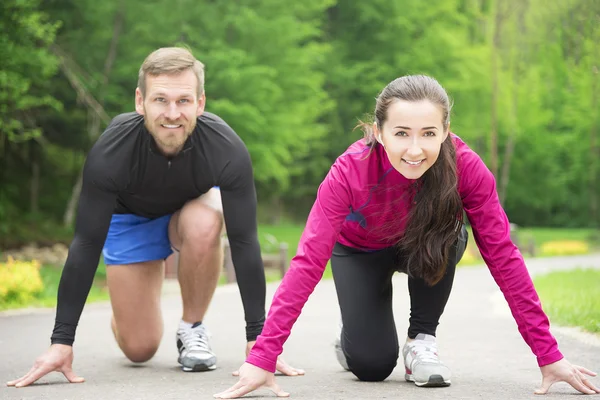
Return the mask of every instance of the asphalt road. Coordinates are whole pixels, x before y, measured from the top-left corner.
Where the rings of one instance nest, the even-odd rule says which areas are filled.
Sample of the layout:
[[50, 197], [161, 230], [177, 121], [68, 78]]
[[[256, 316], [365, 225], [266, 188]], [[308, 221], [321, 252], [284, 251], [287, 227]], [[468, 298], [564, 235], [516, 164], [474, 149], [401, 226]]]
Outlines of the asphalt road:
[[[333, 281], [322, 281], [309, 300], [285, 347], [284, 357], [292, 365], [307, 370], [303, 377], [278, 377], [278, 384], [295, 399], [382, 399], [392, 398], [413, 399], [541, 399], [532, 393], [542, 380], [534, 356], [519, 334], [502, 295], [485, 267], [464, 267], [457, 271], [454, 288], [438, 329], [438, 343], [441, 359], [453, 370], [452, 385], [446, 388], [418, 388], [404, 380], [402, 361], [387, 381], [376, 383], [359, 382], [351, 373], [343, 371], [335, 359], [333, 348], [339, 317]], [[230, 373], [243, 363], [245, 341], [242, 308], [237, 286], [228, 285], [218, 288], [205, 322], [213, 334], [212, 343], [219, 360], [216, 371], [200, 373], [183, 373], [178, 366], [174, 332], [181, 315], [181, 306], [176, 283], [171, 281], [165, 285], [163, 300], [165, 334], [159, 351], [151, 361], [141, 365], [133, 365], [120, 353], [109, 327], [111, 311], [108, 303], [87, 304], [80, 322], [75, 345], [74, 371], [87, 379], [83, 384], [69, 384], [60, 373], [52, 373], [29, 387], [18, 389], [4, 386], [0, 387], [0, 399], [81, 399], [126, 400], [208, 399], [237, 381]], [[46, 309], [0, 313], [0, 378], [5, 382], [16, 378], [27, 372], [35, 359], [48, 347], [55, 311]], [[600, 373], [600, 336], [588, 335], [553, 325], [553, 332], [566, 359]], [[579, 266], [600, 268], [600, 254], [585, 256], [528, 260], [528, 266], [532, 274]], [[395, 278], [395, 315], [399, 332], [407, 332], [409, 302], [405, 276], [397, 274]], [[564, 383], [553, 386], [547, 398], [571, 398], [578, 393]], [[267, 389], [261, 389], [248, 397], [275, 397]], [[278, 284], [270, 284], [267, 296], [269, 301]], [[600, 387], [600, 377], [592, 380]]]

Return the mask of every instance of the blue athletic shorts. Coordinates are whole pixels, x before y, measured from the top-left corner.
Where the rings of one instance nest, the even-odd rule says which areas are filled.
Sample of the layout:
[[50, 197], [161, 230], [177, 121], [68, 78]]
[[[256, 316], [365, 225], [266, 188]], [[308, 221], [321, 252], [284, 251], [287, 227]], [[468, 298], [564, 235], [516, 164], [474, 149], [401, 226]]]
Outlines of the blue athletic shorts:
[[172, 252], [171, 245], [168, 236], [168, 225], [172, 214], [153, 219], [138, 216], [131, 214], [113, 214], [110, 226], [104, 246], [103, 251], [104, 261], [106, 265], [117, 265], [137, 263], [141, 262], [166, 259]]
[[[168, 236], [168, 227], [172, 214], [153, 219], [142, 217], [132, 214], [113, 214], [109, 229], [102, 253], [106, 265], [119, 265], [166, 259], [173, 251]], [[220, 190], [220, 186], [214, 186], [215, 189]]]

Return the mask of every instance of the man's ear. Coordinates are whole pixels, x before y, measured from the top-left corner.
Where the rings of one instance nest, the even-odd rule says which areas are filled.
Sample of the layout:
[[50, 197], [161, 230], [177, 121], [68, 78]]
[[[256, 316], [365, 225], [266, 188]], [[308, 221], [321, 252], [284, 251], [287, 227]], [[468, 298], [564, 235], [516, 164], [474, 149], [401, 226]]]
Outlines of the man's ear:
[[137, 113], [141, 115], [144, 115], [144, 107], [143, 103], [144, 99], [140, 89], [136, 87], [135, 96], [135, 108]]
[[199, 116], [204, 112], [206, 103], [206, 99], [205, 92], [203, 92], [199, 98], [198, 101], [197, 116]]

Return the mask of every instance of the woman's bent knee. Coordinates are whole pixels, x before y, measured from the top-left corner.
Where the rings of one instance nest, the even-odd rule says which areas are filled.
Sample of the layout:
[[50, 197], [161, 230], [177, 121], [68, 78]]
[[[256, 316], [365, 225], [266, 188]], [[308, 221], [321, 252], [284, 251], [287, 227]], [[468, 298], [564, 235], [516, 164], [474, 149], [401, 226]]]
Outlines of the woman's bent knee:
[[372, 382], [376, 382], [383, 381], [390, 376], [396, 366], [396, 362], [392, 365], [388, 366], [368, 366], [350, 367], [352, 372], [359, 380], [363, 381]]
[[393, 352], [386, 356], [376, 356], [375, 354], [367, 355], [363, 353], [362, 355], [349, 353], [347, 357], [348, 365], [353, 374], [361, 381], [368, 381], [372, 382], [377, 381], [382, 381], [389, 377], [397, 364], [398, 356], [397, 352]]

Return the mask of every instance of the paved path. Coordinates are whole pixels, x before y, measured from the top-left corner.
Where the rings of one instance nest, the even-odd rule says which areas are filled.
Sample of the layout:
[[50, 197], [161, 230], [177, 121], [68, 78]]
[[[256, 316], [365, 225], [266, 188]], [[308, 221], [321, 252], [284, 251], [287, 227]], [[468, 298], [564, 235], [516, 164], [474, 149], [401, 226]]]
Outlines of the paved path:
[[[292, 365], [306, 369], [307, 375], [303, 377], [278, 377], [278, 383], [296, 399], [532, 399], [541, 398], [532, 394], [541, 379], [534, 357], [523, 341], [500, 293], [486, 268], [459, 268], [452, 294], [438, 331], [438, 341], [442, 358], [453, 370], [452, 387], [429, 389], [417, 388], [403, 380], [403, 367], [399, 366], [386, 381], [379, 383], [358, 382], [351, 373], [344, 372], [336, 362], [332, 344], [336, 333], [339, 316], [332, 281], [322, 281], [309, 300], [285, 348], [284, 356]], [[92, 304], [87, 306], [81, 319], [75, 349], [75, 371], [88, 380], [82, 384], [67, 384], [61, 374], [53, 373], [44, 378], [35, 386], [19, 389], [0, 386], [0, 399], [114, 400], [127, 399], [161, 400], [172, 399], [211, 399], [213, 394], [225, 389], [237, 380], [229, 374], [243, 362], [244, 334], [241, 303], [236, 285], [218, 288], [206, 322], [213, 333], [213, 346], [219, 358], [219, 369], [205, 373], [183, 373], [176, 364], [175, 327], [181, 312], [180, 301], [172, 283], [165, 287], [163, 308], [166, 325], [163, 343], [156, 356], [147, 364], [134, 366], [121, 355], [112, 337], [109, 326], [111, 312], [108, 304]], [[47, 348], [54, 317], [52, 309], [23, 312], [0, 313], [0, 380], [4, 382], [20, 376], [30, 368], [33, 360]], [[553, 331], [563, 352], [571, 362], [580, 364], [600, 373], [600, 340], [598, 336], [573, 334], [571, 330], [555, 327]], [[528, 265], [532, 274], [580, 266], [600, 268], [600, 254], [586, 256], [529, 260]], [[406, 286], [406, 276], [397, 274], [395, 278], [395, 311], [399, 332], [406, 332], [408, 316], [408, 296]], [[552, 387], [548, 399], [571, 398], [576, 392], [564, 383]], [[274, 397], [269, 391], [261, 390], [252, 397]], [[269, 300], [277, 285], [272, 283], [268, 289]], [[600, 378], [594, 378], [595, 385], [600, 386]]]

